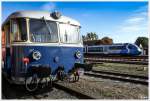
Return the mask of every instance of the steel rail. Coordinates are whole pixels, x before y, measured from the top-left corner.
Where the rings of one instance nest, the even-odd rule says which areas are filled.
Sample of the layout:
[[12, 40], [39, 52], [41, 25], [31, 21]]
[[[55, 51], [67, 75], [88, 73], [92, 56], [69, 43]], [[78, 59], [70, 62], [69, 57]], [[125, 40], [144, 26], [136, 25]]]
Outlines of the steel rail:
[[100, 74], [91, 73], [85, 72], [84, 74], [88, 76], [100, 77], [101, 78], [115, 80], [120, 81], [133, 83], [145, 85], [148, 85], [148, 81], [143, 80], [141, 81], [142, 80], [132, 79], [126, 78], [115, 76], [106, 75]]
[[120, 73], [107, 71], [93, 70], [91, 71], [94, 73], [107, 74], [119, 76], [128, 77], [135, 78], [144, 79], [148, 80], [148, 77], [147, 76], [135, 75], [124, 73]]
[[94, 64], [98, 64], [100, 62], [101, 64], [101, 62], [114, 63], [122, 63], [131, 64], [135, 64], [148, 65], [148, 61], [129, 61], [125, 60], [127, 61], [123, 60], [117, 60], [113, 59], [113, 60], [108, 59], [110, 60], [106, 59], [100, 59], [102, 60], [98, 59], [84, 59], [84, 61]]
[[135, 56], [131, 56], [125, 55], [127, 56], [123, 55], [125, 56], [117, 55], [108, 55], [96, 54], [84, 53], [84, 57], [88, 57], [86, 58], [91, 57], [100, 57], [107, 58], [105, 57], [110, 58], [130, 58], [128, 59], [133, 58], [137, 58], [142, 59], [140, 58], [147, 59], [148, 59], [148, 55]]
[[72, 89], [68, 87], [62, 85], [55, 82], [54, 84], [53, 82], [53, 85], [55, 88], [63, 90], [75, 96], [80, 99], [97, 99], [93, 97], [92, 97], [89, 95], [87, 95], [83, 93]]

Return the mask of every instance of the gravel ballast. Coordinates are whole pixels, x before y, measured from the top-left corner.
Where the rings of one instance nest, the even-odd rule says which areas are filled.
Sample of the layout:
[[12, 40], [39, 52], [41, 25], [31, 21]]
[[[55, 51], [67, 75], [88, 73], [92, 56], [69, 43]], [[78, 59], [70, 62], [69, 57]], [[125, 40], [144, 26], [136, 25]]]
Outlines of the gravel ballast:
[[71, 83], [59, 82], [59, 84], [69, 87], [72, 89], [79, 91], [85, 94], [93, 97], [97, 99], [144, 99], [148, 97], [148, 86], [136, 84], [122, 82], [116, 81], [105, 79], [91, 77], [87, 76], [83, 76], [80, 80], [80, 81], [75, 83]]

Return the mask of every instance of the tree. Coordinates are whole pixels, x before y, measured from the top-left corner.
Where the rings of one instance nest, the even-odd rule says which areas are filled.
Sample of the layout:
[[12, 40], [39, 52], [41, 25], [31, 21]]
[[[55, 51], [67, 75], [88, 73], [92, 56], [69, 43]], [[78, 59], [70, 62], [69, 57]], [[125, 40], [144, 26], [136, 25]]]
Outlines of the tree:
[[86, 40], [86, 39], [85, 35], [82, 35], [82, 40]]
[[89, 40], [91, 40], [91, 36], [92, 38], [91, 33], [87, 33], [86, 39]]
[[102, 45], [103, 44], [102, 40], [97, 40], [95, 44], [96, 45]]
[[142, 45], [143, 48], [148, 48], [148, 38], [146, 37], [138, 37], [135, 42], [135, 44], [139, 46]]
[[96, 40], [98, 39], [98, 35], [95, 33], [93, 33], [93, 37], [95, 41]]
[[87, 40], [97, 40], [98, 39], [98, 35], [94, 32], [89, 32], [88, 34], [87, 32], [86, 39]]
[[102, 42], [100, 43], [105, 44], [113, 44], [113, 40], [112, 39], [108, 37], [105, 37], [101, 39]]

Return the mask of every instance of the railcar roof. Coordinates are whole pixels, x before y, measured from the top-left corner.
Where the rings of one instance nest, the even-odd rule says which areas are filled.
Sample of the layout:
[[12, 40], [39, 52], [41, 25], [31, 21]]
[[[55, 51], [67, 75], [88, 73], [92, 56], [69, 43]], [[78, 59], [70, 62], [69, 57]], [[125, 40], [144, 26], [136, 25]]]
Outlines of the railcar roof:
[[68, 17], [64, 16], [62, 16], [58, 19], [54, 19], [54, 18], [50, 16], [51, 12], [41, 11], [19, 11], [12, 13], [5, 21], [3, 24], [6, 22], [7, 22], [8, 19], [13, 18], [29, 18], [42, 19], [43, 17], [47, 20], [55, 21], [64, 23], [68, 23], [69, 22], [71, 24], [75, 25], [80, 26], [80, 23], [77, 21]]

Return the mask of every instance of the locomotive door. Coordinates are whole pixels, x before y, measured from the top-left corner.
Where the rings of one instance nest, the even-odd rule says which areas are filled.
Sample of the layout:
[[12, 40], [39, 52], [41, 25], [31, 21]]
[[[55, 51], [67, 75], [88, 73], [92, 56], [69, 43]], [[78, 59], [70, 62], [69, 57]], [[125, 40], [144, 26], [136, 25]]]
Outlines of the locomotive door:
[[2, 31], [2, 67], [4, 70], [4, 62], [6, 59], [6, 48], [5, 50], [6, 46], [6, 36], [3, 28]]
[[108, 47], [106, 46], [104, 46], [103, 49], [104, 54], [108, 54]]
[[7, 23], [4, 27], [4, 32], [6, 36], [5, 38], [6, 40], [6, 45], [5, 52], [6, 50], [5, 64], [5, 69], [9, 74], [10, 72], [10, 65], [11, 67], [10, 59], [11, 59], [10, 55], [11, 57], [10, 52], [10, 23]]

